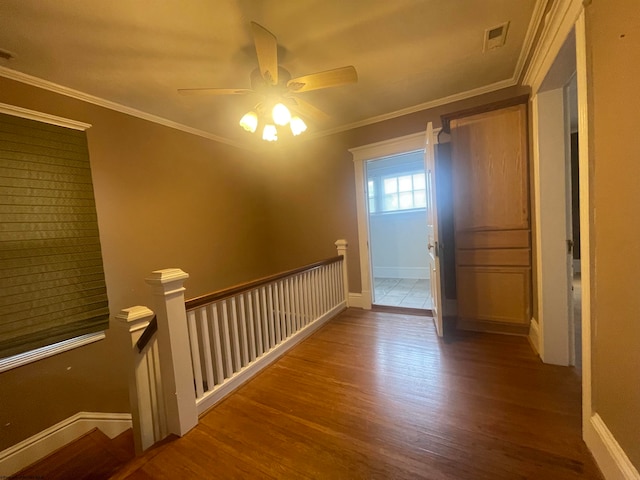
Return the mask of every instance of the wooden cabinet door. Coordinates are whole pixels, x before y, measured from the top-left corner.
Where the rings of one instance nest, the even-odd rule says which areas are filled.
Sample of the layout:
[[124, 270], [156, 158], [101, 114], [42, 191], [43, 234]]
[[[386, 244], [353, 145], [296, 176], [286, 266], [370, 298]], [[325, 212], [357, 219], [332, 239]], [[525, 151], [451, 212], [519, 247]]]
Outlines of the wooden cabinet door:
[[455, 244], [458, 308], [459, 320], [474, 322], [490, 322], [515, 325], [528, 325], [531, 313], [531, 256], [528, 161], [527, 156], [527, 115], [524, 104], [451, 120]]

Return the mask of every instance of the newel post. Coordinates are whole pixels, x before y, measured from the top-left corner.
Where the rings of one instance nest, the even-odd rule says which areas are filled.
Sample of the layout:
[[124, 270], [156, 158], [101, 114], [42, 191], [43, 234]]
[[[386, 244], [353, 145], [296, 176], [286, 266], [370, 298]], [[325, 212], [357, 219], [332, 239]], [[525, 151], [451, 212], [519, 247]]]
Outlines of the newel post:
[[343, 271], [343, 279], [344, 297], [345, 303], [348, 308], [349, 304], [349, 288], [348, 277], [347, 254], [347, 250], [348, 244], [347, 240], [343, 239], [338, 239], [335, 243], [337, 250], [338, 255], [343, 255], [343, 261], [342, 265]]
[[169, 432], [181, 436], [197, 425], [198, 420], [188, 333], [183, 283], [190, 276], [179, 269], [165, 269], [152, 272], [145, 280], [151, 287], [154, 298], [156, 315], [158, 324], [158, 346], [163, 388], [167, 414], [167, 423]]
[[154, 314], [151, 310], [143, 306], [135, 306], [130, 308], [121, 310], [115, 317], [116, 321], [116, 329], [120, 336], [122, 345], [124, 345], [128, 372], [129, 395], [134, 435], [134, 444], [136, 453], [140, 454], [155, 443], [153, 413], [151, 407], [152, 403], [149, 386], [150, 381], [149, 372], [143, 356], [139, 354], [136, 344], [145, 329], [149, 324]]

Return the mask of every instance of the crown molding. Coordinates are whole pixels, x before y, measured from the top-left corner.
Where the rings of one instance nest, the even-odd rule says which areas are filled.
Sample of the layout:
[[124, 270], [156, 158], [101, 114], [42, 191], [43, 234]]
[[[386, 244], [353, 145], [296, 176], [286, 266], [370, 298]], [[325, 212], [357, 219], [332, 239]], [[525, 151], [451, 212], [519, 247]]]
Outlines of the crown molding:
[[211, 140], [245, 150], [249, 149], [247, 145], [195, 128], [149, 113], [86, 93], [27, 74], [1, 66], [0, 67], [0, 76], [69, 97], [135, 117]]
[[518, 81], [512, 78], [493, 83], [485, 86], [433, 100], [385, 114], [372, 117], [367, 119], [326, 130], [309, 135], [308, 139], [316, 138], [330, 135], [388, 120], [455, 102], [516, 85]]
[[529, 57], [534, 46], [534, 42], [536, 33], [538, 31], [542, 21], [544, 12], [547, 5], [550, 0], [537, 0], [534, 9], [531, 20], [528, 27], [523, 45], [515, 69], [513, 78], [518, 81], [521, 77], [528, 57]]
[[0, 113], [19, 117], [37, 121], [44, 123], [77, 130], [84, 131], [91, 127], [91, 124], [68, 119], [44, 113], [31, 110], [8, 104], [0, 103]]
[[533, 94], [537, 92], [568, 35], [573, 28], [583, 8], [583, 0], [557, 0], [544, 18], [544, 25], [540, 37], [523, 78], [523, 84], [530, 86]]

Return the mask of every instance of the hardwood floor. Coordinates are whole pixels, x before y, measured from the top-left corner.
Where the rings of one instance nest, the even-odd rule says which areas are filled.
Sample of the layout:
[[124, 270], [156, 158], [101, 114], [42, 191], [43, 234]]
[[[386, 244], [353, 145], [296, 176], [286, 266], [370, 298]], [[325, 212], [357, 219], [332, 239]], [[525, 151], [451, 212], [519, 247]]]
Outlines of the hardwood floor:
[[112, 440], [99, 430], [94, 429], [55, 452], [9, 478], [17, 480], [26, 479], [59, 480], [72, 479], [76, 480], [105, 479], [118, 471], [134, 457], [134, 451], [133, 434], [131, 429], [124, 432]]
[[137, 466], [118, 478], [141, 479], [211, 478], [410, 479], [554, 479], [601, 478], [580, 435], [580, 380], [574, 369], [544, 365], [532, 353], [526, 338], [465, 332], [447, 342], [437, 339], [431, 318], [351, 309], [342, 314], [205, 415], [198, 426], [186, 436], [165, 445], [149, 459], [137, 459]]

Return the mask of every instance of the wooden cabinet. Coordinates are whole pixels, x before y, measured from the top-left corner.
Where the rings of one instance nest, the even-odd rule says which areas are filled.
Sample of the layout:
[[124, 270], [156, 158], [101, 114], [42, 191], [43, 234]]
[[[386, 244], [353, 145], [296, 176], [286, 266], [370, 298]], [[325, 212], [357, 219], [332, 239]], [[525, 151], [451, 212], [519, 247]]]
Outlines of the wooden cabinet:
[[527, 119], [526, 104], [519, 104], [449, 120], [452, 146], [453, 198], [457, 292], [459, 327], [466, 328], [499, 330], [510, 331], [523, 331], [528, 325], [531, 314], [531, 243], [529, 193], [529, 169], [527, 155]]

